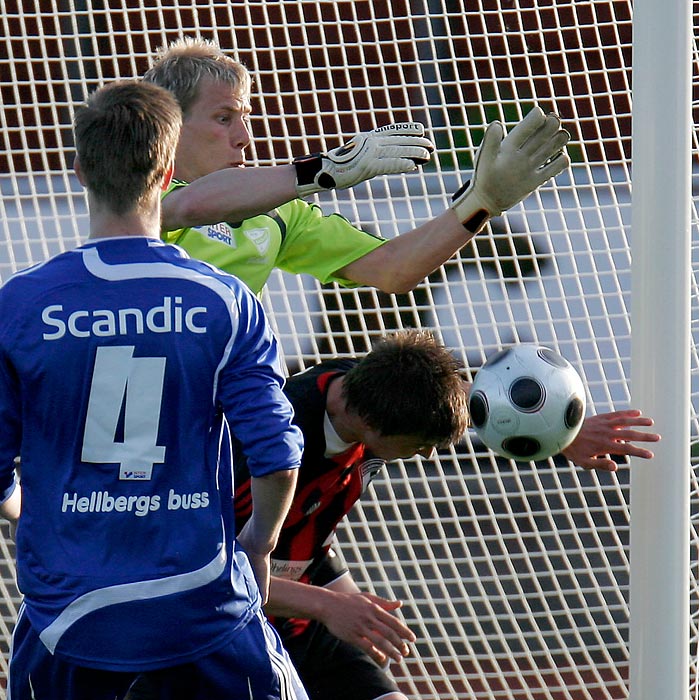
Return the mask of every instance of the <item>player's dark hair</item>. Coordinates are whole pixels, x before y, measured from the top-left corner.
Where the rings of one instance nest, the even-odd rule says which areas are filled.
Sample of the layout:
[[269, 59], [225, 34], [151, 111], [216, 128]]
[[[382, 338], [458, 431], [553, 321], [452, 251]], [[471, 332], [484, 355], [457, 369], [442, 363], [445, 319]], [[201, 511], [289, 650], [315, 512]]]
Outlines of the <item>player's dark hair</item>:
[[197, 98], [201, 81], [206, 78], [227, 84], [234, 90], [240, 93], [242, 99], [249, 100], [252, 82], [249, 71], [241, 62], [225, 54], [214, 42], [202, 38], [184, 37], [173, 42], [167, 47], [160, 50], [151, 68], [144, 74], [143, 79], [170, 90], [176, 97], [185, 116]]
[[148, 201], [155, 188], [160, 186], [168, 170], [173, 164], [182, 120], [179, 105], [169, 92], [157, 86], [134, 80], [117, 81], [99, 89], [90, 95], [85, 105], [77, 109], [74, 120], [75, 145], [84, 183], [94, 197], [104, 203], [117, 215], [132, 211]]
[[343, 382], [343, 394], [348, 410], [360, 416], [370, 427], [386, 436], [407, 435], [424, 438], [425, 444], [441, 446], [458, 441], [466, 431], [468, 425], [467, 390], [460, 372], [464, 366], [444, 346], [438, 343], [431, 332], [423, 330], [407, 330], [385, 337], [345, 375]]

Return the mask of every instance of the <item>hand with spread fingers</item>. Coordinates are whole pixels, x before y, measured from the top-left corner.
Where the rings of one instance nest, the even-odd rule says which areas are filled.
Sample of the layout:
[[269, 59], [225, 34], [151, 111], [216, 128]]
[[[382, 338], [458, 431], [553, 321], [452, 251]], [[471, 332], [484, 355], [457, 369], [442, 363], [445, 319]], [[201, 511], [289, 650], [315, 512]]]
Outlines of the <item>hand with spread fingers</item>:
[[297, 172], [297, 191], [299, 198], [330, 189], [346, 189], [378, 175], [406, 173], [415, 170], [417, 166], [429, 162], [434, 146], [425, 136], [424, 126], [416, 122], [403, 122], [384, 126], [356, 135], [344, 145], [325, 154], [315, 154], [297, 158], [294, 162]]
[[507, 135], [502, 124], [498, 121], [490, 122], [476, 155], [473, 177], [453, 196], [452, 207], [466, 228], [477, 233], [491, 217], [499, 215], [521, 201], [547, 181], [569, 167], [570, 160], [565, 148], [571, 136], [561, 125], [559, 117], [554, 113], [545, 114], [537, 105]]
[[321, 620], [333, 635], [361, 649], [382, 666], [390, 661], [399, 661], [410, 654], [408, 642], [415, 642], [415, 634], [392, 612], [401, 607], [402, 602], [389, 600], [371, 594], [359, 592], [353, 593], [336, 592], [333, 604], [327, 607], [327, 612]]
[[654, 423], [652, 419], [645, 416], [638, 409], [628, 409], [587, 417], [576, 439], [561, 453], [574, 464], [589, 470], [616, 471], [620, 465], [611, 457], [615, 456], [648, 459], [654, 458], [653, 452], [635, 443], [656, 443], [662, 438], [659, 434], [637, 429], [652, 427]]

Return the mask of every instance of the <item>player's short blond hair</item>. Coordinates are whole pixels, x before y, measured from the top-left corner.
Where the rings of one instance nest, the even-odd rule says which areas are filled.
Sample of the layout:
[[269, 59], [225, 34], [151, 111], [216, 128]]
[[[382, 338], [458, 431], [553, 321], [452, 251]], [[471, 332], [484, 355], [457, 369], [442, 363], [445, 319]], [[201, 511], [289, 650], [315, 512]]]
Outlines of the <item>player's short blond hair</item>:
[[176, 97], [185, 116], [198, 96], [199, 87], [203, 79], [210, 79], [227, 84], [245, 100], [249, 101], [252, 85], [252, 78], [246, 66], [238, 60], [225, 54], [214, 41], [196, 37], [183, 37], [160, 49], [151, 67], [143, 76], [144, 80], [154, 83], [171, 91]]

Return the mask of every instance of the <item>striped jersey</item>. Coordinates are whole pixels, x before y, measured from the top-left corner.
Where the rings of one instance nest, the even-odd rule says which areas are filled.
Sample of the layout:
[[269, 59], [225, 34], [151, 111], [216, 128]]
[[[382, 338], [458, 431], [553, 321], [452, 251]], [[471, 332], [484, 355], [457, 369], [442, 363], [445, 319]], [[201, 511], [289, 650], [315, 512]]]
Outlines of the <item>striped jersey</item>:
[[[272, 554], [271, 571], [273, 576], [324, 586], [343, 572], [343, 563], [331, 553], [331, 546], [338, 525], [386, 463], [365, 450], [364, 443], [353, 443], [340, 452], [329, 451], [326, 433], [326, 409], [328, 388], [332, 382], [342, 377], [358, 361], [353, 359], [335, 359], [325, 361], [288, 379], [284, 389], [294, 408], [294, 421], [303, 433], [304, 449], [293, 502], [286, 518], [276, 547]], [[243, 459], [236, 461], [235, 512], [240, 525], [248, 518], [251, 512], [250, 480]]]

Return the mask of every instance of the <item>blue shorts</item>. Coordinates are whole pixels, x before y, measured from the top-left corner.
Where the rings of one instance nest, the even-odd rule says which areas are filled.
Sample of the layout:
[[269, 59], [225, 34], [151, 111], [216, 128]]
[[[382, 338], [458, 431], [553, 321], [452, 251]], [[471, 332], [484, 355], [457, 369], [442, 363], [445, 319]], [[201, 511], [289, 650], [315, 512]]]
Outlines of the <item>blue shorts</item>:
[[[157, 699], [162, 700], [210, 700], [214, 698], [262, 700], [309, 700], [307, 695], [274, 629], [260, 611], [227, 645], [196, 661], [150, 672], [157, 680]], [[129, 690], [139, 676], [138, 672], [114, 672], [76, 666], [51, 654], [41, 642], [22, 609], [17, 620], [12, 642], [7, 700], [130, 700]]]

